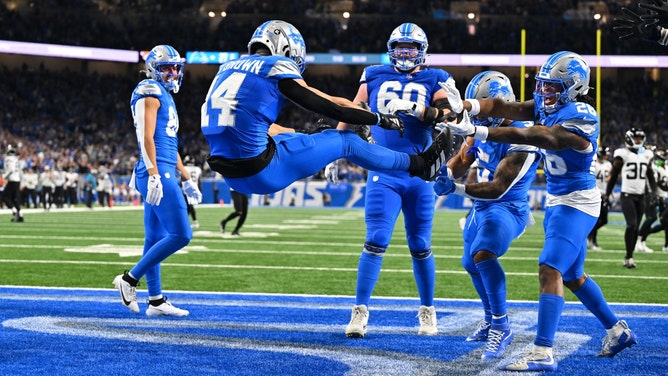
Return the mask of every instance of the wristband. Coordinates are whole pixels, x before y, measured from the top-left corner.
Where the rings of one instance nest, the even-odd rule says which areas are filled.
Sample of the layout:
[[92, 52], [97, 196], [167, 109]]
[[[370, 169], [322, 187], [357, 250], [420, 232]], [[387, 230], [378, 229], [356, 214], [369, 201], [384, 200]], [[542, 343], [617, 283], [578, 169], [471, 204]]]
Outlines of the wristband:
[[489, 131], [488, 127], [484, 126], [475, 126], [475, 131], [473, 135], [473, 138], [478, 140], [485, 141], [488, 137]]
[[454, 183], [455, 187], [455, 189], [453, 193], [457, 195], [464, 196], [466, 195], [465, 189], [465, 185], [460, 183]]
[[414, 103], [413, 108], [410, 110], [409, 110], [411, 114], [412, 115], [419, 118], [422, 114], [424, 110], [425, 107], [424, 106], [417, 103]]
[[479, 114], [480, 112], [480, 104], [479, 100], [475, 99], [467, 99], [471, 106], [471, 110], [468, 111], [469, 115], [470, 115], [474, 116]]
[[380, 113], [375, 113], [377, 117], [377, 123], [373, 125], [379, 126], [377, 125], [380, 125], [381, 121], [381, 118]]

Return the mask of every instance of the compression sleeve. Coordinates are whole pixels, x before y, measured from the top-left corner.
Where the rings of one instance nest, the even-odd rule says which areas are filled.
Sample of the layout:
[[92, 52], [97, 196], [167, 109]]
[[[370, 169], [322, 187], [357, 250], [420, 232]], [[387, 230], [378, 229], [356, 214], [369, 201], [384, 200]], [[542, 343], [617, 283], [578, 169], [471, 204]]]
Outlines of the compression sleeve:
[[308, 110], [327, 116], [336, 120], [352, 124], [376, 125], [379, 121], [377, 114], [360, 109], [340, 106], [320, 96], [296, 82], [294, 79], [284, 79], [279, 81], [278, 86], [281, 93], [290, 100]]

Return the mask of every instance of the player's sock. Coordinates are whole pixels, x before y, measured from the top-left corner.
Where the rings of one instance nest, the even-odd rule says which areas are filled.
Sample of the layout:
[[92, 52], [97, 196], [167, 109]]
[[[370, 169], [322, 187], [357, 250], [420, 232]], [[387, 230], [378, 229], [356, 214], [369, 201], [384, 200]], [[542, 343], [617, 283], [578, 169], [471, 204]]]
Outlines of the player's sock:
[[488, 297], [491, 311], [494, 314], [506, 314], [506, 282], [505, 273], [497, 258], [493, 258], [477, 263], [476, 265], [484, 284], [486, 293]]
[[415, 252], [411, 251], [414, 276], [416, 283], [421, 304], [428, 307], [433, 306], [433, 301], [435, 285], [435, 261], [430, 248], [429, 250], [422, 252]]
[[553, 347], [553, 342], [558, 324], [565, 302], [563, 297], [557, 295], [542, 293], [539, 298], [538, 324], [536, 337], [533, 345], [549, 347]]
[[602, 323], [605, 328], [612, 328], [618, 320], [616, 316], [610, 308], [602, 293], [600, 286], [590, 277], [588, 277], [583, 285], [578, 290], [573, 292], [583, 304], [586, 307], [591, 311], [598, 320]]

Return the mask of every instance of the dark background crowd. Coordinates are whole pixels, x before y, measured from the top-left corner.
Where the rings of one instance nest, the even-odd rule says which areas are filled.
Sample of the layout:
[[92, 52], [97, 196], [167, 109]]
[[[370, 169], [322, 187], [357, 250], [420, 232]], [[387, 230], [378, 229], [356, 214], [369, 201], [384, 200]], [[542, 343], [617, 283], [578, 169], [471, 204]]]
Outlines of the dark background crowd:
[[[467, 21], [455, 1], [417, 1], [381, 0], [377, 1], [251, 0], [218, 1], [68, 0], [0, 1], [0, 40], [7, 40], [124, 49], [147, 50], [157, 44], [170, 44], [182, 53], [196, 50], [245, 52], [251, 34], [258, 25], [268, 19], [283, 19], [296, 25], [306, 40], [308, 52], [352, 52], [377, 53], [385, 51], [389, 30], [404, 22], [416, 22], [429, 36], [429, 53], [461, 53], [520, 54], [519, 35], [521, 28], [527, 29], [527, 54], [550, 54], [559, 50], [572, 50], [584, 55], [596, 53], [595, 38], [582, 37], [602, 30], [602, 54], [649, 55], [666, 55], [668, 48], [645, 42], [620, 43], [610, 29], [610, 22], [622, 6], [636, 7], [633, 1], [490, 1], [468, 2], [477, 4], [478, 17]], [[108, 74], [69, 69], [55, 70], [47, 66], [5, 66], [0, 53], [0, 147], [3, 151], [8, 144], [19, 145], [22, 156], [38, 168], [46, 165], [82, 169], [102, 168], [115, 175], [129, 175], [137, 156], [137, 145], [129, 105], [130, 92], [142, 77], [133, 64], [126, 74]], [[642, 128], [648, 135], [648, 142], [664, 147], [668, 140], [665, 124], [668, 83], [641, 68], [634, 74], [622, 74], [601, 83], [602, 144], [614, 149], [623, 145], [623, 133], [631, 127]], [[202, 163], [209, 149], [199, 131], [200, 109], [212, 77], [190, 77], [187, 66], [184, 85], [175, 98], [179, 114], [182, 151]], [[359, 73], [338, 77], [310, 73], [308, 67], [303, 75], [309, 84], [331, 94], [353, 99], [358, 86]], [[280, 124], [299, 128], [318, 119], [316, 115], [289, 104], [278, 120]], [[214, 4], [228, 13], [225, 18], [205, 15]], [[455, 76], [461, 91], [471, 77]], [[349, 20], [338, 16], [341, 8], [353, 10]], [[597, 21], [590, 16], [601, 9], [605, 18]]]

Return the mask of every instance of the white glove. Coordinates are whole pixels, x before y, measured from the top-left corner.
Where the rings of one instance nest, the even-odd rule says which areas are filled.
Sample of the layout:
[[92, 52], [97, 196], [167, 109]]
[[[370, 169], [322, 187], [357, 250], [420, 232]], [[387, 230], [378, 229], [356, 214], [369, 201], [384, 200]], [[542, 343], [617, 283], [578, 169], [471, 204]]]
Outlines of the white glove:
[[386, 107], [390, 114], [395, 114], [398, 112], [408, 113], [409, 114], [416, 117], [420, 117], [424, 110], [424, 106], [417, 103], [405, 100], [395, 98], [395, 99], [390, 100]]
[[202, 199], [202, 195], [196, 184], [192, 180], [187, 180], [182, 183], [182, 187], [183, 191], [186, 196], [188, 204], [191, 205], [195, 205], [201, 203]]
[[444, 82], [437, 83], [443, 88], [447, 95], [449, 103], [453, 111], [458, 114], [464, 110], [463, 103], [460, 93], [456, 87], [454, 79], [451, 77]]
[[327, 181], [334, 184], [338, 184], [339, 182], [338, 172], [339, 170], [339, 160], [336, 160], [330, 163], [325, 167], [324, 174]]
[[150, 205], [155, 205], [155, 206], [159, 205], [163, 196], [163, 188], [161, 182], [161, 178], [159, 174], [155, 174], [150, 176], [148, 181], [147, 194], [144, 201]]
[[462, 118], [459, 123], [447, 122], [449, 123], [440, 123], [436, 125], [436, 129], [437, 128], [445, 126], [451, 129], [453, 134], [465, 137], [471, 136], [479, 140], [486, 140], [489, 132], [488, 128], [484, 126], [475, 126], [471, 123], [470, 118], [467, 111], [464, 111]]

